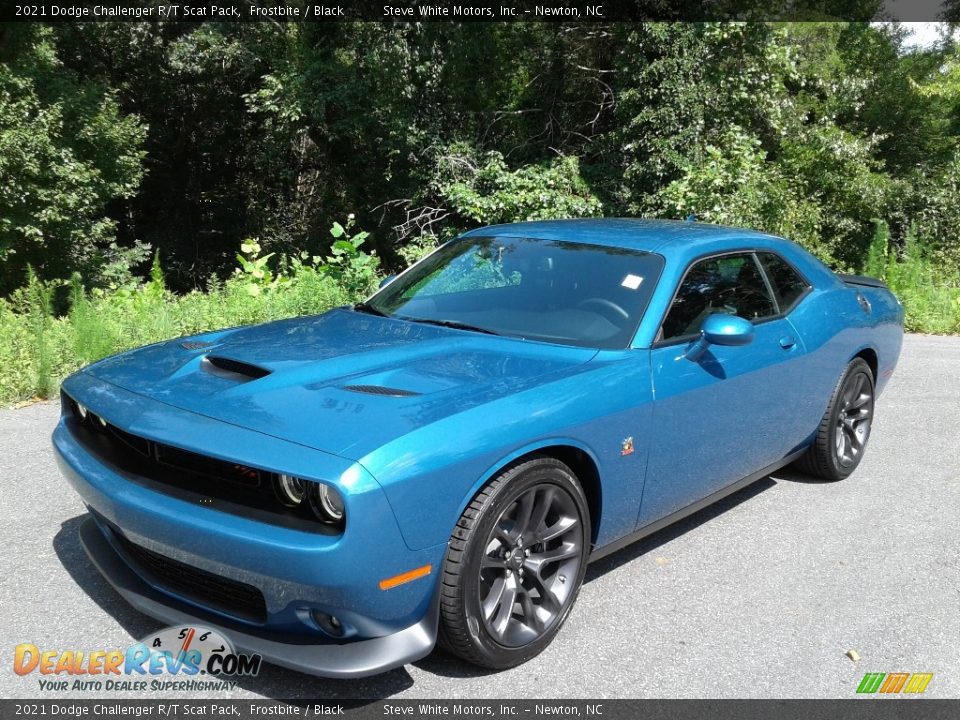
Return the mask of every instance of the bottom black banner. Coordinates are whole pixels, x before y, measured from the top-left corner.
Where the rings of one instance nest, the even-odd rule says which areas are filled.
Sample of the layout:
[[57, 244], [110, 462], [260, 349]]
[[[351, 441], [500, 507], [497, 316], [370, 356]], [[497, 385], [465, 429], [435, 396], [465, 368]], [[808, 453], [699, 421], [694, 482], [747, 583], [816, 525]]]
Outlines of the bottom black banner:
[[353, 720], [372, 720], [376, 718], [483, 718], [491, 720], [517, 720], [521, 718], [595, 718], [599, 720], [770, 720], [814, 720], [839, 717], [844, 720], [927, 719], [954, 719], [960, 717], [960, 700], [889, 699], [814, 700], [452, 700], [448, 701], [418, 700], [222, 700], [0, 700], [0, 718], [248, 718], [303, 717], [318, 718], [347, 717]]

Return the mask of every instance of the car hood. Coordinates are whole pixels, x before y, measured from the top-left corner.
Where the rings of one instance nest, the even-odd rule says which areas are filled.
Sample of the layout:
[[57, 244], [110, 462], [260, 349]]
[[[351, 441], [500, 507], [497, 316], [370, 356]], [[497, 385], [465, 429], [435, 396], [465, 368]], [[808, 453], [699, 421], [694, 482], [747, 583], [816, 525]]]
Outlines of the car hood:
[[150, 399], [351, 459], [359, 459], [379, 446], [453, 414], [562, 377], [591, 359], [597, 351], [500, 337], [368, 315], [345, 309], [335, 309], [325, 314], [212, 333], [160, 343], [108, 358], [89, 367], [87, 373]]

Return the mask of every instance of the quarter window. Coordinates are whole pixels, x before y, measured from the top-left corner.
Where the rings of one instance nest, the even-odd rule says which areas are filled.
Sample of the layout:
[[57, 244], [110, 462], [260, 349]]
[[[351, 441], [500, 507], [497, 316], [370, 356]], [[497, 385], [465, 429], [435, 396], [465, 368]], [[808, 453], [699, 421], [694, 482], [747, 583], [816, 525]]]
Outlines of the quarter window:
[[791, 266], [778, 255], [767, 252], [761, 252], [758, 256], [765, 269], [775, 294], [781, 313], [789, 310], [806, 291], [810, 286]]
[[711, 314], [733, 314], [753, 321], [776, 315], [776, 307], [752, 254], [745, 253], [705, 259], [693, 265], [683, 279], [662, 327], [662, 341], [697, 334], [704, 320]]

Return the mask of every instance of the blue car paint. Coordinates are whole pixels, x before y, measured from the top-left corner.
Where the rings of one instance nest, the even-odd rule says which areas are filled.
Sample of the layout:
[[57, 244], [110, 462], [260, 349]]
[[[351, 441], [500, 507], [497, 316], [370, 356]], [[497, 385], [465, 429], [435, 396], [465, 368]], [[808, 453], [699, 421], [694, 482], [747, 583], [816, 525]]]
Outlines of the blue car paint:
[[[66, 475], [109, 534], [114, 526], [132, 540], [169, 557], [260, 587], [268, 604], [265, 632], [305, 634], [320, 643], [330, 641], [305, 619], [305, 609], [323, 609], [346, 619], [356, 640], [385, 636], [419, 621], [429, 610], [447, 541], [459, 515], [479, 489], [510, 461], [541, 449], [574, 448], [582, 452], [600, 477], [592, 539], [599, 550], [805, 447], [811, 441], [832, 390], [849, 359], [865, 349], [878, 357], [877, 390], [881, 391], [897, 361], [902, 339], [902, 309], [886, 289], [850, 287], [798, 246], [762, 233], [686, 222], [578, 219], [480, 228], [465, 235], [538, 238], [634, 248], [663, 255], [666, 263], [630, 347], [619, 351], [576, 348], [376, 317], [341, 308], [319, 316], [209, 333], [191, 339], [211, 344], [199, 350], [185, 349], [177, 339], [102, 360], [65, 381], [65, 393], [130, 433], [213, 457], [335, 484], [343, 496], [349, 521], [344, 535], [333, 538], [278, 527], [167, 496], [126, 479], [97, 460], [76, 441], [66, 412], [54, 435], [54, 444]], [[686, 268], [698, 258], [739, 250], [766, 250], [782, 254], [814, 287], [786, 316], [756, 324], [754, 340], [744, 348], [713, 345], [695, 362], [683, 357], [687, 344], [655, 344], [657, 331]], [[270, 370], [269, 376], [244, 384], [202, 370], [207, 354], [221, 355]], [[378, 580], [429, 563], [435, 571], [426, 578], [381, 592]], [[404, 397], [364, 395], [343, 389], [347, 385], [385, 385], [418, 393]], [[318, 674], [338, 674], [334, 654], [312, 669]], [[869, 314], [858, 303], [858, 293], [870, 299]], [[633, 452], [622, 454], [626, 439], [633, 438]]]
[[743, 346], [751, 343], [755, 337], [754, 324], [748, 320], [735, 316], [717, 314], [709, 316], [704, 322], [702, 328], [702, 342], [698, 343], [698, 347], [707, 347], [711, 344], [730, 346]]
[[[135, 351], [137, 361], [131, 364], [129, 353], [95, 363], [86, 372], [150, 398], [334, 454], [359, 459], [385, 443], [446, 417], [539, 383], [549, 377], [586, 363], [597, 351], [521, 342], [362, 314], [344, 309], [335, 309], [320, 316], [287, 320], [199, 337], [214, 344], [200, 351], [185, 352], [177, 340]], [[199, 371], [203, 358], [209, 354], [228, 356], [273, 371], [253, 384]], [[422, 394], [401, 399], [360, 394], [342, 389], [346, 385], [385, 385]]]
[[[642, 489], [645, 454], [642, 450], [626, 457], [620, 455], [621, 446], [641, 418], [649, 417], [651, 394], [647, 354], [628, 351], [605, 351], [566, 376], [503, 397], [434, 423], [379, 449], [359, 460], [383, 485], [400, 519], [405, 537], [412, 548], [430, 546], [434, 538], [451, 532], [459, 515], [479, 488], [504, 465], [504, 461], [537, 449], [556, 447], [581, 447], [597, 460], [600, 477], [610, 472], [621, 476], [616, 483], [603, 484], [602, 522], [594, 530], [594, 541], [601, 545], [633, 529]], [[597, 412], [586, 418], [580, 409], [586, 399]], [[457, 467], [456, 478], [450, 476], [451, 467]], [[424, 506], [423, 497], [430, 497], [430, 506]], [[573, 437], [579, 441], [573, 445], [565, 439]]]
[[[786, 350], [779, 343], [780, 338], [793, 333], [788, 319], [756, 324], [754, 341], [746, 347], [711, 346], [697, 362], [691, 362], [683, 355], [684, 345], [668, 345], [651, 351], [656, 399], [649, 431], [646, 435], [650, 457], [639, 522], [640, 526], [681, 509], [697, 497], [708, 496], [734, 481], [783, 458], [820, 420], [825, 404], [815, 418], [796, 413], [796, 405], [806, 390], [793, 380], [796, 359], [804, 353], [799, 343]], [[757, 393], [757, 387], [765, 388], [767, 392]]]
[[[80, 372], [65, 382], [64, 391], [99, 411], [106, 420], [131, 432], [163, 442], [194, 448], [205, 447], [207, 454], [257, 467], [265, 457], [281, 458], [284, 471], [306, 478], [335, 481], [342, 492], [350, 519], [350, 533], [330, 537], [269, 525], [219, 509], [217, 502], [193, 503], [151, 489], [103, 463], [75, 440], [73, 418], [65, 414], [55, 431], [53, 440], [60, 468], [87, 505], [130, 540], [176, 560], [256, 586], [264, 593], [272, 629], [283, 632], [305, 629], [296, 611], [304, 609], [332, 610], [366, 636], [384, 635], [410, 625], [424, 614], [430, 598], [413, 584], [400, 586], [386, 596], [376, 582], [408, 568], [441, 561], [446, 543], [414, 552], [406, 550], [393, 513], [380, 485], [357, 463], [193, 413], [187, 413], [163, 403], [146, 401], [143, 397]], [[391, 553], [378, 552], [380, 545], [391, 548]], [[364, 608], [354, 616], [352, 607]]]

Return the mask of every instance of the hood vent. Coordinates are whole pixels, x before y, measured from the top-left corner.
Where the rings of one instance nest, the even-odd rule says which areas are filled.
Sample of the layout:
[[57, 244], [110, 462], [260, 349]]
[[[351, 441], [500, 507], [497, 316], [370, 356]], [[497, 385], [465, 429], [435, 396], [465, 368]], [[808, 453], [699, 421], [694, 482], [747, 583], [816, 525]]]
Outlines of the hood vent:
[[268, 375], [272, 372], [264, 368], [240, 361], [224, 357], [208, 355], [203, 359], [203, 366], [207, 371], [221, 376], [244, 381], [258, 379]]
[[342, 389], [353, 392], [392, 397], [410, 397], [422, 395], [422, 393], [407, 390], [376, 385], [348, 385], [342, 387]]

